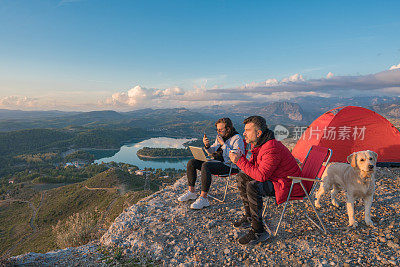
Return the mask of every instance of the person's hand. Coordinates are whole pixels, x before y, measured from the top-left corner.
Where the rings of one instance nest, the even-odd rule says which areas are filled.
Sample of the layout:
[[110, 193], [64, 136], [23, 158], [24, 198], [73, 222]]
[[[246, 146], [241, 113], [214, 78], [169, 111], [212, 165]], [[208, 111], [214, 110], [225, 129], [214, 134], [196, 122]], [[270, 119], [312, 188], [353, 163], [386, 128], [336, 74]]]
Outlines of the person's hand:
[[224, 145], [224, 142], [222, 137], [218, 135], [217, 138], [218, 143], [222, 146]]
[[204, 135], [203, 138], [203, 142], [205, 146], [205, 147], [209, 147], [210, 146], [210, 142], [206, 135]]
[[241, 158], [242, 154], [240, 150], [231, 150], [229, 154], [229, 157], [232, 163], [233, 162], [235, 165], [240, 158]]

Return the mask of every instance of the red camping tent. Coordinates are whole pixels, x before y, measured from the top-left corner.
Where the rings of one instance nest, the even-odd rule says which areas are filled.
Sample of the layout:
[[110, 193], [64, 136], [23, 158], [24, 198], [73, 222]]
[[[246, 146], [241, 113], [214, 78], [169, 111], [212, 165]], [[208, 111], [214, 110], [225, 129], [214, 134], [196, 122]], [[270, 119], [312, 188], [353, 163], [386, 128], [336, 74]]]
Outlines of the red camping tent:
[[352, 106], [346, 106], [333, 109], [323, 114], [313, 122], [301, 136], [293, 150], [292, 154], [302, 162], [303, 162], [309, 149], [313, 145], [317, 145], [330, 148], [334, 151], [330, 162], [347, 162], [347, 156], [356, 151], [369, 150], [375, 151], [378, 155], [378, 162], [385, 162], [400, 163], [400, 132], [390, 122], [380, 115], [375, 112], [365, 108]]

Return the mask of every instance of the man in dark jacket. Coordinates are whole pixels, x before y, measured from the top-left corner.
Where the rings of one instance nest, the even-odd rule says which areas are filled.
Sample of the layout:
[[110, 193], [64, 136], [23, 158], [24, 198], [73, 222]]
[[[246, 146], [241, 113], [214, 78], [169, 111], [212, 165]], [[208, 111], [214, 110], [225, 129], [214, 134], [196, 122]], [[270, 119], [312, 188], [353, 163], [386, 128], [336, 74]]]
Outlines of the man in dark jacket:
[[[300, 170], [295, 159], [287, 148], [279, 141], [274, 138], [274, 133], [268, 129], [265, 119], [259, 116], [252, 116], [244, 120], [245, 128], [244, 135], [246, 142], [251, 144], [251, 156], [250, 160], [239, 153], [230, 153], [230, 158], [241, 170], [238, 176], [238, 186], [244, 206], [245, 213], [243, 217], [234, 223], [234, 228], [247, 228], [251, 226], [250, 231], [245, 235], [239, 238], [238, 242], [243, 245], [265, 242], [269, 238], [269, 234], [265, 230], [262, 218], [263, 202], [262, 197], [275, 195], [277, 204], [284, 202], [288, 195], [291, 184], [291, 180], [286, 176], [300, 176]], [[292, 189], [295, 195], [301, 192], [300, 186]]]

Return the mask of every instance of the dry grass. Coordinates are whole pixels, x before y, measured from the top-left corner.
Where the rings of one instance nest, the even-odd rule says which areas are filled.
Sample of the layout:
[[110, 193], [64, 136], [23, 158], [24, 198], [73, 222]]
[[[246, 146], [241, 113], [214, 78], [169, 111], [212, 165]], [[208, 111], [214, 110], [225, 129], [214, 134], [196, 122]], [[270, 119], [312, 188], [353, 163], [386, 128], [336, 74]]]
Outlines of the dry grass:
[[99, 238], [101, 234], [100, 232], [98, 223], [99, 219], [99, 215], [95, 213], [91, 212], [84, 212], [82, 213], [76, 213], [67, 218], [65, 221], [58, 221], [57, 225], [52, 227], [54, 235], [55, 235], [57, 244], [60, 248], [74, 246], [74, 247], [85, 244], [92, 240]]

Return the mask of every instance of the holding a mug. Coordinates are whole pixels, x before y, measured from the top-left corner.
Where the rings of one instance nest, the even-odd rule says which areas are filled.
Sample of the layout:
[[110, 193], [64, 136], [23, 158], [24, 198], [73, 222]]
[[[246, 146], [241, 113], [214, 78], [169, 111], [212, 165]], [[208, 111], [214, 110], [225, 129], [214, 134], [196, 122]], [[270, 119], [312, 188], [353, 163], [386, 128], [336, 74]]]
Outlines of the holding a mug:
[[231, 150], [230, 150], [229, 154], [230, 160], [234, 163], [236, 163], [240, 158], [243, 155], [240, 149], [233, 149]]

